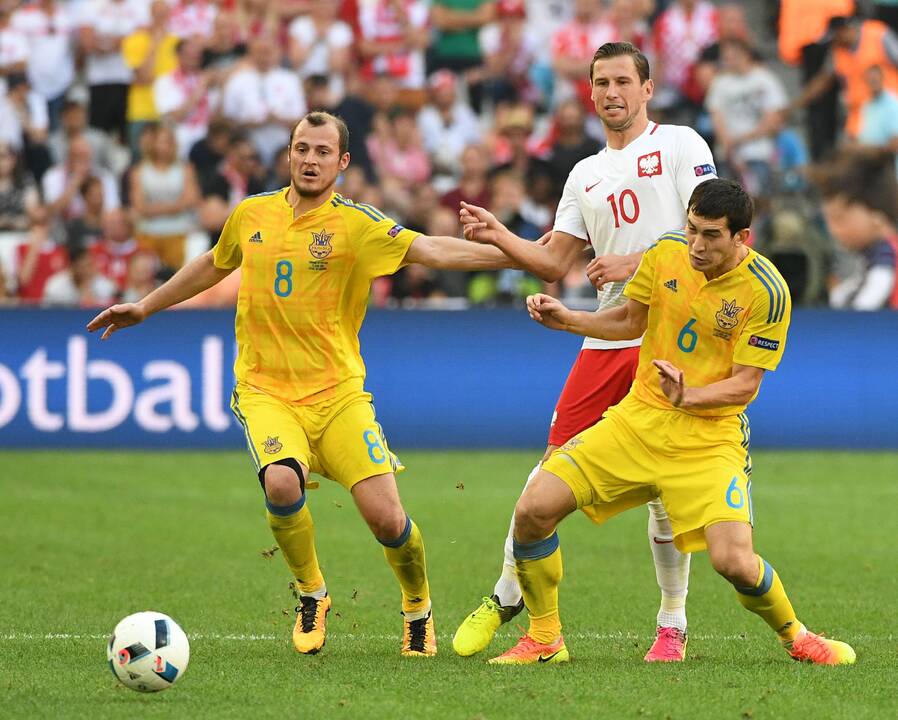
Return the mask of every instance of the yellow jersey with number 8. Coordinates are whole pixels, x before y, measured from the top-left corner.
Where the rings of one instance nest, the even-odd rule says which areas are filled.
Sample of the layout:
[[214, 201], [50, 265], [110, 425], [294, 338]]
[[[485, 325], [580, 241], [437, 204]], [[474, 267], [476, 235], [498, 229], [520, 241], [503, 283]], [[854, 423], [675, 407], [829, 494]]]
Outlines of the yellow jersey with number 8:
[[366, 312], [371, 282], [375, 277], [392, 274], [402, 266], [409, 247], [419, 233], [405, 229], [373, 207], [349, 200], [335, 193], [324, 204], [295, 218], [285, 189], [246, 198], [231, 213], [213, 252], [215, 266], [222, 269], [242, 268], [235, 320], [238, 353], [234, 368], [236, 379], [285, 401], [310, 404], [333, 399], [344, 382], [356, 379], [360, 387], [366, 373], [357, 336]]

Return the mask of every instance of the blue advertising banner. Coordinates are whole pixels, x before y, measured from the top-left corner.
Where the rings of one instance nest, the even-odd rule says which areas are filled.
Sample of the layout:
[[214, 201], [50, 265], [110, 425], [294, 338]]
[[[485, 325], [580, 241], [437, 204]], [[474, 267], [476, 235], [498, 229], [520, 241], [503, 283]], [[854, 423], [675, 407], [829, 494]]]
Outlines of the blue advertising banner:
[[[83, 330], [92, 312], [15, 309], [0, 312], [0, 448], [52, 448], [56, 447], [241, 448], [243, 437], [228, 408], [234, 350], [232, 311], [171, 311], [152, 318], [142, 326], [117, 333], [106, 343]], [[581, 343], [578, 338], [537, 327], [522, 310], [458, 311], [370, 311], [362, 332], [362, 351], [368, 367], [368, 389], [374, 393], [378, 416], [394, 449], [428, 448], [538, 447], [544, 445], [554, 403]], [[796, 310], [781, 369], [766, 376], [759, 396], [750, 409], [753, 447], [898, 448], [898, 313], [855, 314]]]

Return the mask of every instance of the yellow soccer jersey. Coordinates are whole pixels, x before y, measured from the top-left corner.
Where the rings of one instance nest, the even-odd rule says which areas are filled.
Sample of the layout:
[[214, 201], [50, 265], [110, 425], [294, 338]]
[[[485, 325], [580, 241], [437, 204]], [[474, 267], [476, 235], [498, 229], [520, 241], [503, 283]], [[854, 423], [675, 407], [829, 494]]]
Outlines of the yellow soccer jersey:
[[[668, 360], [683, 371], [688, 386], [704, 386], [730, 377], [735, 363], [774, 371], [782, 357], [791, 313], [791, 299], [786, 283], [770, 261], [752, 250], [737, 267], [718, 278], [708, 281], [702, 272], [693, 269], [689, 261], [687, 242], [683, 232], [672, 232], [664, 235], [644, 256], [636, 273], [624, 290], [626, 296], [649, 306], [647, 331], [641, 349], [633, 393], [649, 405], [668, 409], [672, 406], [661, 389], [657, 369], [651, 364], [654, 359]], [[745, 404], [719, 408], [688, 410], [692, 414], [711, 417], [734, 416], [744, 411]]]
[[359, 347], [358, 333], [366, 311], [372, 278], [393, 273], [402, 266], [406, 252], [418, 233], [403, 228], [371, 206], [353, 202], [335, 193], [326, 203], [294, 219], [292, 206], [287, 202], [287, 187], [274, 192], [248, 197], [231, 213], [214, 250], [214, 265], [223, 269], [242, 268], [236, 315], [237, 357], [234, 368], [237, 379], [281, 399], [306, 404], [332, 399], [341, 383], [356, 378], [360, 383], [366, 374]]

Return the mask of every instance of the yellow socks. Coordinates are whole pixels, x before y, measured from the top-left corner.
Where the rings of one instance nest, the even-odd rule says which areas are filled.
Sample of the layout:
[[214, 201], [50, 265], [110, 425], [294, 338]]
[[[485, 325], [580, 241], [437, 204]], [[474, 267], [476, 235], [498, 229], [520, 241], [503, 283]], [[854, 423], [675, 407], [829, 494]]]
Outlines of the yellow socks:
[[518, 579], [530, 618], [529, 636], [535, 641], [542, 644], [551, 644], [560, 636], [562, 628], [558, 609], [558, 587], [563, 575], [562, 558], [557, 533], [553, 533], [550, 537], [531, 543], [521, 543], [515, 540], [513, 546]]
[[776, 572], [768, 563], [758, 556], [759, 568], [759, 578], [755, 586], [751, 588], [736, 587], [737, 597], [745, 608], [758, 615], [776, 632], [783, 643], [791, 643], [800, 631], [802, 627], [786, 594], [783, 586]]
[[430, 609], [430, 601], [429, 588], [426, 571], [425, 554], [423, 539], [418, 527], [407, 516], [405, 528], [399, 537], [394, 540], [377, 539], [384, 547], [384, 554], [399, 582], [402, 593], [402, 608], [405, 616], [409, 621], [425, 617]]
[[324, 589], [324, 581], [318, 563], [314, 541], [314, 525], [310, 511], [305, 505], [305, 495], [296, 504], [289, 506], [274, 506], [266, 502], [268, 523], [301, 592], [308, 594]]

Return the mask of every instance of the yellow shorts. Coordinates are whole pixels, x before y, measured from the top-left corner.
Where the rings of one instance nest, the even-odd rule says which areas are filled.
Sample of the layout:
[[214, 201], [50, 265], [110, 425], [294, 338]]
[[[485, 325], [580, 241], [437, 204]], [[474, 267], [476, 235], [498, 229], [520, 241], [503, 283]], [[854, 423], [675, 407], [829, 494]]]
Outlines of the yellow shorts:
[[286, 402], [239, 381], [232, 394], [231, 409], [243, 428], [253, 464], [257, 472], [271, 463], [293, 457], [312, 471], [320, 473], [349, 489], [361, 480], [381, 474], [398, 472], [404, 469], [397, 457], [390, 451], [381, 427], [376, 420], [370, 393], [365, 392], [359, 382], [347, 383], [347, 388], [332, 399], [317, 404], [307, 405]]
[[660, 496], [669, 515], [676, 545], [683, 553], [706, 549], [704, 530], [708, 525], [723, 521], [752, 522], [748, 420], [744, 415], [713, 419], [697, 417], [677, 411], [654, 408], [628, 395], [620, 404], [607, 410], [601, 421], [576, 436], [555, 451], [543, 465], [543, 469], [561, 478], [573, 491], [579, 508], [598, 524], [625, 510]]

